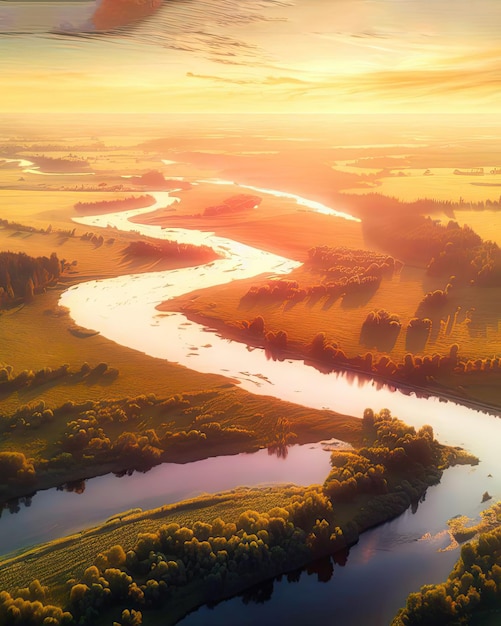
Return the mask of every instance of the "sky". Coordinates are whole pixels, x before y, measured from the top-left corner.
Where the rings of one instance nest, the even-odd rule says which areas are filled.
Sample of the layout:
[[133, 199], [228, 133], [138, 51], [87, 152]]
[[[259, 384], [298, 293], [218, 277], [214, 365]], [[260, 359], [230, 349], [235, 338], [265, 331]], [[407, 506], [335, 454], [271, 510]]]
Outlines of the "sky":
[[[93, 32], [88, 20], [102, 1], [115, 15], [127, 10], [126, 4], [137, 0], [106, 0], [79, 2], [53, 1], [51, 12], [31, 17], [31, 32], [12, 34], [9, 29], [16, 0], [0, 1], [0, 110], [5, 112], [78, 111], [106, 112], [291, 113], [493, 113], [501, 111], [501, 42], [498, 33], [501, 22], [501, 1], [493, 0], [295, 0], [165, 0], [151, 16], [131, 26], [105, 33]], [[50, 28], [67, 32], [50, 34]]]

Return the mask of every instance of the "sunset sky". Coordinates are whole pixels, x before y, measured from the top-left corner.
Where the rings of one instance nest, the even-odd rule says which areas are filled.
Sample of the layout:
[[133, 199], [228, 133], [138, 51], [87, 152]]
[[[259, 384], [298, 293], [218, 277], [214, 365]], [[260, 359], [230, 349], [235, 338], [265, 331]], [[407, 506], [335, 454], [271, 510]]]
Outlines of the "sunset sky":
[[371, 113], [388, 112], [494, 113], [501, 109], [501, 47], [498, 30], [501, 23], [501, 3], [497, 0], [255, 0], [167, 0], [154, 16], [120, 33], [80, 36], [43, 33], [16, 35], [0, 33], [0, 110], [6, 111], [229, 112]]

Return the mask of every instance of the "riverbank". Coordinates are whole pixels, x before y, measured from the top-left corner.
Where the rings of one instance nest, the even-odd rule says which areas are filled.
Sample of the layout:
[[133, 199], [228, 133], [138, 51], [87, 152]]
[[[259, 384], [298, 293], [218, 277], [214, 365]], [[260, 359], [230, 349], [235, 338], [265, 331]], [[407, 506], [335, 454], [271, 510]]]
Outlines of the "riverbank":
[[[361, 444], [362, 436], [361, 419], [328, 411], [309, 410], [270, 397], [246, 399], [246, 393], [231, 385], [227, 385], [223, 388], [201, 393], [199, 402], [194, 393], [191, 402], [183, 401], [177, 411], [169, 412], [169, 432], [165, 432], [166, 414], [144, 406], [141, 425], [126, 423], [121, 427], [102, 421], [101, 426], [113, 444], [121, 438], [134, 443], [125, 448], [114, 445], [99, 455], [92, 445], [68, 454], [65, 442], [67, 438], [60, 431], [37, 429], [39, 449], [33, 462], [35, 473], [32, 481], [3, 483], [0, 489], [0, 505], [12, 506], [16, 500], [33, 497], [39, 491], [67, 486], [71, 489], [78, 489], [78, 485], [86, 480], [111, 473], [122, 474], [135, 470], [145, 472], [163, 463], [185, 464], [213, 457], [230, 456], [268, 448], [270, 454], [287, 454], [287, 447], [292, 443], [302, 445], [324, 440], [337, 439], [356, 446]], [[194, 416], [207, 415], [211, 419], [213, 407], [218, 406], [229, 411], [220, 413], [217, 422], [200, 421], [196, 427], [186, 432], [186, 421], [183, 412], [188, 405]], [[25, 441], [26, 435], [21, 432], [18, 437], [12, 434], [3, 442], [2, 451], [13, 450], [28, 455]], [[81, 412], [72, 410], [72, 419], [77, 421], [82, 414], [88, 428], [89, 402], [82, 404]], [[277, 415], [287, 415], [287, 433], [285, 433]], [[170, 400], [158, 398], [158, 404], [166, 404]], [[157, 441], [151, 441], [152, 431], [156, 433]], [[137, 444], [146, 436], [146, 443]], [[117, 401], [117, 405], [123, 405], [126, 401]]]
[[[216, 421], [224, 428], [244, 428], [250, 436], [236, 441], [228, 437], [226, 441], [205, 440], [160, 454], [156, 462], [185, 463], [212, 456], [252, 451], [275, 443], [274, 434], [278, 418], [287, 415], [291, 421], [296, 443], [307, 443], [335, 437], [357, 443], [360, 427], [358, 419], [330, 411], [317, 411], [270, 398], [256, 397], [234, 385], [232, 378], [210, 373], [204, 374], [114, 343], [95, 330], [91, 333], [81, 332], [65, 308], [58, 305], [61, 290], [93, 280], [98, 282], [133, 271], [132, 286], [139, 275], [162, 269], [176, 270], [187, 265], [181, 260], [124, 259], [123, 251], [131, 241], [145, 238], [138, 234], [107, 231], [114, 236], [103, 243], [96, 242], [96, 236], [81, 238], [85, 231], [77, 225], [75, 237], [58, 231], [40, 232], [18, 229], [0, 229], [0, 245], [8, 246], [15, 251], [24, 252], [28, 247], [33, 254], [48, 256], [55, 250], [66, 259], [69, 266], [56, 287], [36, 296], [30, 304], [16, 310], [2, 312], [0, 340], [15, 374], [25, 371], [27, 377], [48, 367], [55, 369], [65, 364], [74, 372], [104, 364], [116, 375], [103, 378], [75, 376], [42, 384], [21, 386], [0, 396], [0, 412], [5, 422], [21, 407], [44, 405], [44, 410], [53, 411], [70, 401], [75, 404], [99, 402], [103, 397], [121, 399], [150, 394], [165, 398], [184, 393], [195, 395], [201, 390], [213, 393], [213, 400], [196, 400], [191, 417], [182, 410], [168, 419], [173, 420], [169, 427], [173, 434], [198, 427], [194, 422], [202, 414], [206, 422]], [[36, 480], [22, 485], [5, 484], [1, 496], [2, 502], [31, 495], [36, 491], [113, 472], [120, 472], [133, 468], [127, 455], [118, 460], [95, 459], [95, 450], [83, 452], [88, 458], [72, 467], [46, 466], [50, 461], [65, 451], [62, 441], [68, 415], [30, 430], [6, 431], [0, 442], [0, 452], [20, 452], [37, 465]], [[125, 431], [137, 433], [160, 426], [164, 419], [158, 415], [141, 427], [126, 421], [110, 434], [114, 442]], [[43, 320], [44, 332], [36, 332]]]
[[[282, 361], [288, 359], [304, 362], [305, 365], [313, 367], [323, 373], [334, 373], [343, 372], [365, 382], [374, 381], [378, 384], [385, 385], [407, 395], [414, 394], [418, 397], [426, 398], [437, 397], [444, 401], [452, 401], [481, 412], [487, 412], [501, 417], [501, 402], [477, 399], [474, 395], [477, 387], [473, 385], [468, 386], [469, 394], [466, 385], [474, 379], [475, 373], [467, 375], [449, 375], [449, 382], [431, 381], [424, 386], [403, 382], [394, 378], [375, 374], [344, 364], [340, 364], [332, 367], [313, 357], [309, 346], [299, 342], [288, 341], [286, 348], [274, 349], [265, 339], [262, 334], [253, 333], [237, 324], [229, 322], [218, 316], [212, 316], [198, 311], [197, 297], [192, 294], [182, 298], [166, 301], [156, 307], [161, 312], [180, 312], [189, 320], [226, 339], [244, 344], [251, 348], [264, 349], [271, 359]], [[491, 393], [484, 379], [478, 372], [477, 383], [480, 394], [492, 400], [498, 396], [498, 385], [494, 380]]]
[[408, 597], [406, 607], [401, 609], [390, 626], [406, 626], [411, 624], [446, 623], [461, 623], [479, 626], [486, 626], [498, 624], [501, 616], [499, 601], [501, 590], [501, 582], [499, 576], [501, 557], [501, 507], [499, 502], [482, 513], [482, 521], [478, 524], [470, 525], [471, 520], [464, 518], [451, 520], [453, 535], [463, 542], [467, 539], [476, 538], [462, 548], [460, 556], [446, 581], [433, 585], [427, 585], [418, 592], [411, 593]]
[[[68, 609], [78, 616], [83, 607], [92, 608], [99, 597], [90, 594], [88, 583], [94, 575], [88, 568], [94, 564], [95, 582], [103, 585], [112, 572], [109, 567], [117, 567], [130, 589], [142, 589], [144, 596], [135, 592], [126, 600], [112, 589], [109, 599], [94, 618], [93, 624], [110, 624], [123, 609], [132, 606], [143, 611], [145, 624], [174, 624], [186, 613], [202, 603], [215, 601], [234, 594], [273, 575], [293, 570], [317, 558], [355, 543], [361, 533], [402, 513], [412, 502], [421, 500], [428, 486], [438, 483], [444, 468], [456, 461], [471, 462], [472, 457], [440, 445], [430, 438], [430, 432], [417, 434], [396, 419], [376, 416], [376, 422], [365, 422], [365, 434], [370, 447], [358, 452], [333, 452], [333, 469], [323, 486], [238, 489], [228, 493], [202, 497], [146, 512], [135, 511], [115, 516], [104, 525], [46, 544], [5, 560], [0, 566], [0, 588], [15, 595], [15, 589], [27, 585], [35, 577], [46, 590], [43, 601]], [[410, 455], [400, 470], [392, 469], [391, 448], [381, 447], [390, 432], [396, 437], [395, 444], [423, 440], [434, 457], [420, 463], [412, 460], [415, 453], [412, 445], [404, 454]], [[336, 468], [343, 466], [343, 472], [360, 472], [359, 463], [375, 482], [362, 481], [350, 497], [337, 492]], [[154, 603], [147, 600], [154, 588], [158, 591]], [[347, 488], [354, 479], [344, 477], [342, 483]], [[215, 558], [207, 560], [206, 544]], [[63, 583], [72, 578], [70, 586]]]

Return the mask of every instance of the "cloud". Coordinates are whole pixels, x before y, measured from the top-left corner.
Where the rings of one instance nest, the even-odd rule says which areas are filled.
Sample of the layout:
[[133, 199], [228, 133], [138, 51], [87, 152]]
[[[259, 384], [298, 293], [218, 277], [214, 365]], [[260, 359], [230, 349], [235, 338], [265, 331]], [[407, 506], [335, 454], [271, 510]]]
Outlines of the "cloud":
[[309, 86], [313, 84], [311, 82], [291, 77], [281, 76], [269, 76], [262, 78], [249, 78], [245, 79], [241, 78], [236, 78], [213, 75], [198, 74], [191, 72], [187, 72], [186, 76], [190, 78], [195, 78], [212, 81], [218, 83], [224, 83], [236, 85], [274, 86], [291, 85], [296, 85]]
[[[233, 0], [186, 0], [182, 2], [166, 1], [153, 16], [131, 27], [108, 35], [119, 43], [125, 40], [132, 44], [149, 45], [183, 52], [217, 63], [247, 66], [264, 64], [270, 60], [264, 50], [246, 39], [246, 28], [253, 24], [266, 23], [277, 19], [266, 14], [267, 10], [279, 7], [284, 10], [290, 3], [280, 0], [260, 0], [256, 2], [237, 2]], [[241, 34], [241, 38], [235, 34], [229, 35], [229, 32]]]

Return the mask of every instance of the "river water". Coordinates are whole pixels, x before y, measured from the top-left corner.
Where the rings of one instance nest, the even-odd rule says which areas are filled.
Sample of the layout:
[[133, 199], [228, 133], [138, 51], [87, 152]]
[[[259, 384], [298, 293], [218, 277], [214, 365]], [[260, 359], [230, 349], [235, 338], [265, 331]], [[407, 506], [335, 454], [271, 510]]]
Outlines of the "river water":
[[[132, 223], [128, 219], [174, 202], [166, 192], [151, 192], [157, 201], [153, 207], [114, 214], [74, 218], [77, 222], [94, 227], [112, 226], [152, 237], [212, 246], [224, 258], [196, 267], [95, 281], [74, 286], [61, 295], [61, 304], [68, 307], [76, 324], [100, 331], [104, 336], [121, 344], [202, 372], [217, 373], [239, 381], [241, 386], [254, 394], [269, 395], [311, 407], [359, 415], [369, 406], [377, 410], [386, 407], [412, 426], [431, 424], [441, 442], [465, 447], [481, 459], [479, 466], [448, 469], [440, 485], [430, 489], [418, 509], [363, 535], [358, 545], [351, 550], [346, 567], [335, 566], [332, 582], [321, 584], [304, 572], [298, 583], [276, 582], [272, 598], [264, 604], [246, 605], [244, 622], [239, 598], [210, 609], [203, 608], [184, 619], [185, 624], [234, 624], [236, 614], [240, 623], [311, 623], [312, 619], [331, 619], [346, 626], [365, 623], [374, 626], [387, 624], [408, 593], [425, 583], [444, 579], [457, 557], [457, 551], [439, 551], [449, 543], [444, 531], [447, 519], [462, 513], [474, 517], [489, 504], [479, 502], [486, 489], [496, 499], [501, 498], [498, 443], [501, 439], [501, 419], [452, 402], [407, 395], [371, 381], [365, 382], [343, 374], [323, 374], [297, 360], [270, 361], [264, 351], [227, 340], [176, 313], [159, 313], [154, 307], [161, 302], [193, 290], [260, 274], [287, 275], [298, 263], [209, 233]], [[190, 463], [186, 477], [176, 476], [176, 468], [167, 464], [142, 475], [120, 478], [104, 477], [87, 482], [86, 494], [91, 498], [63, 532], [90, 525], [120, 510], [140, 506], [138, 492], [156, 483], [155, 475], [167, 472], [158, 482], [173, 484], [173, 489], [160, 490], [151, 498], [145, 493], [144, 508], [186, 497], [193, 493], [192, 487], [213, 492], [240, 484], [279, 480], [306, 483], [320, 481], [325, 475], [325, 452], [305, 446], [292, 448], [287, 462], [276, 459], [265, 469], [266, 452], [255, 454], [252, 469], [233, 484], [220, 482], [203, 463], [221, 463], [219, 473], [231, 474], [237, 457], [247, 457], [241, 466], [248, 467], [249, 454]], [[110, 480], [128, 481], [125, 497], [107, 507], [110, 493], [122, 491], [110, 488]], [[36, 495], [33, 504], [52, 512], [53, 490]], [[294, 461], [296, 454], [312, 453], [309, 460]], [[5, 514], [0, 521], [0, 534], [6, 520], [19, 517]], [[212, 478], [202, 487], [199, 479], [204, 474]], [[134, 481], [144, 481], [139, 489], [132, 489]], [[81, 495], [63, 494], [76, 502]], [[27, 537], [24, 546], [41, 538]], [[264, 473], [254, 476], [257, 467], [264, 467]], [[194, 485], [188, 478], [193, 468]], [[345, 219], [344, 215], [333, 215], [333, 219]], [[259, 189], [263, 193], [281, 193]]]
[[[206, 493], [211, 493], [233, 489], [240, 486], [270, 485], [278, 483], [291, 483], [302, 485], [322, 483], [329, 471], [329, 444], [320, 443], [291, 446], [285, 459], [261, 450], [255, 453], [215, 457], [184, 464], [166, 463], [155, 467], [145, 473], [137, 472], [119, 477], [111, 473], [85, 481], [83, 492], [53, 489], [38, 492], [26, 506], [21, 503], [16, 514], [4, 509], [0, 518], [0, 555], [20, 550], [29, 546], [55, 539], [101, 523], [110, 517], [131, 508], [150, 509]], [[338, 442], [336, 447], [346, 447], [342, 442]]]

